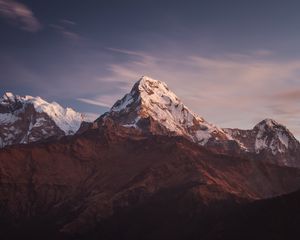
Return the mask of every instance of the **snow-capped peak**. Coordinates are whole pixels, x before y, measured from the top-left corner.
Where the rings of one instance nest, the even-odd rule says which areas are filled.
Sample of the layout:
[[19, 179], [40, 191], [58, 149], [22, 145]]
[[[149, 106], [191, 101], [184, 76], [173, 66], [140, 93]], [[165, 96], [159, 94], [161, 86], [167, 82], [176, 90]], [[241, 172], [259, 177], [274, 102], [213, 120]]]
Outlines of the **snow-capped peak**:
[[290, 131], [284, 126], [276, 122], [275, 120], [271, 119], [265, 119], [257, 124], [254, 128], [254, 131], [256, 131], [255, 151], [258, 153], [263, 150], [266, 149], [270, 149], [274, 155], [278, 153], [282, 153], [286, 152], [289, 147], [289, 146], [290, 141], [295, 142], [296, 140]]
[[300, 145], [298, 141], [288, 129], [283, 125], [272, 119], [264, 119], [264, 120], [255, 125], [252, 130], [232, 129], [225, 129], [226, 132], [231, 135], [234, 140], [241, 146], [244, 146], [245, 153], [250, 153], [250, 157], [254, 157], [253, 153], [258, 159], [265, 161], [282, 165], [294, 167], [300, 167], [300, 156], [299, 158]]
[[284, 126], [275, 121], [275, 120], [267, 118], [268, 119], [265, 119], [260, 122], [256, 125], [255, 126], [254, 128], [266, 128], [264, 127], [271, 129], [275, 127], [284, 127]]
[[71, 108], [63, 108], [62, 106], [55, 102], [49, 103], [41, 98], [39, 97], [25, 96], [23, 99], [25, 102], [32, 103], [37, 111], [46, 113], [57, 125], [57, 126], [67, 134], [75, 133], [78, 130], [83, 119], [82, 115], [80, 113], [76, 112]]
[[126, 112], [134, 110], [138, 112], [139, 117], [145, 118], [150, 116], [154, 119], [160, 121], [166, 125], [169, 130], [182, 132], [182, 124], [189, 126], [193, 125], [193, 119], [203, 122], [204, 120], [195, 114], [190, 111], [172, 91], [171, 92], [165, 83], [145, 76], [143, 76], [133, 87], [130, 93], [125, 95], [125, 97], [120, 100], [112, 107], [111, 112]]
[[106, 115], [118, 120], [121, 125], [128, 127], [142, 128], [143, 124], [142, 123], [147, 119], [151, 119], [170, 134], [177, 135], [183, 135], [202, 145], [206, 144], [213, 136], [222, 139], [227, 139], [227, 135], [224, 131], [209, 123], [187, 108], [182, 102], [168, 87], [164, 82], [145, 76], [143, 76], [139, 81], [135, 83], [130, 93], [126, 94], [122, 99], [117, 101]]
[[[127, 106], [128, 106], [134, 101], [138, 101], [142, 105], [148, 105], [152, 103], [150, 102], [157, 102], [157, 103], [167, 101], [163, 98], [169, 97], [173, 102], [179, 103], [179, 100], [175, 94], [171, 91], [170, 91], [165, 83], [158, 80], [156, 80], [146, 76], [144, 76], [137, 82], [136, 82], [132, 89], [130, 93], [125, 95], [125, 97], [118, 101], [114, 104], [111, 110], [115, 112], [125, 110]], [[138, 99], [135, 98], [138, 97]]]
[[[10, 111], [4, 114], [14, 114], [13, 112], [17, 110], [20, 111], [24, 110], [24, 107], [29, 104], [32, 104], [37, 112], [47, 114], [65, 134], [70, 134], [74, 133], [79, 129], [80, 125], [83, 120], [81, 114], [76, 112], [70, 108], [63, 108], [62, 106], [55, 102], [50, 103], [46, 101], [39, 97], [33, 97], [28, 95], [23, 97], [14, 94], [10, 92], [6, 92], [0, 100], [0, 105], [7, 108]], [[18, 105], [18, 107], [13, 107], [14, 105]], [[1, 114], [0, 115], [0, 121], [1, 119]]]

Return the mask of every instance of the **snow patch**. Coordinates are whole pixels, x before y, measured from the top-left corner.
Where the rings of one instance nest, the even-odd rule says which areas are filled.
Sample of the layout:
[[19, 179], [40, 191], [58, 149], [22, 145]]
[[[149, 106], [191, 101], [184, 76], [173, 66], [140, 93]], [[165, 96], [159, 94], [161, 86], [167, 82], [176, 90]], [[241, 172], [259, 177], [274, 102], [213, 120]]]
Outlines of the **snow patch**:
[[255, 145], [255, 149], [256, 153], [258, 153], [262, 150], [268, 147], [267, 142], [267, 136], [263, 138], [264, 139], [258, 137], [256, 138]]
[[14, 115], [15, 114], [7, 113], [0, 113], [0, 124], [12, 124], [19, 120], [20, 118]]
[[287, 135], [281, 132], [278, 132], [277, 134], [278, 138], [283, 145], [288, 149], [289, 145], [289, 139]]
[[196, 140], [200, 145], [205, 145], [211, 137], [210, 133], [206, 131], [200, 131], [202, 130], [198, 131], [195, 132]]
[[130, 94], [128, 94], [124, 97], [126, 98], [121, 100], [123, 101], [118, 102], [112, 107], [111, 111], [120, 111], [124, 109], [134, 101], [133, 96]]

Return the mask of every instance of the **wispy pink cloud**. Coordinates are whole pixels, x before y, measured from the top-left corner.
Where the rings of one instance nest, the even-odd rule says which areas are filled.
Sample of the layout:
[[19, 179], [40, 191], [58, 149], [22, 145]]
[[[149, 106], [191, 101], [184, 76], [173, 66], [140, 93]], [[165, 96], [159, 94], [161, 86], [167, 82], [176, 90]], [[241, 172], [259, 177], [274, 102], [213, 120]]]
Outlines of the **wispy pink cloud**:
[[110, 107], [112, 106], [108, 103], [102, 102], [98, 100], [85, 98], [77, 98], [78, 101], [93, 105], [104, 107]]
[[21, 29], [26, 31], [33, 32], [40, 31], [38, 30], [42, 29], [42, 25], [38, 19], [34, 16], [34, 14], [30, 8], [23, 4], [14, 0], [0, 0], [0, 16], [1, 16], [9, 21], [13, 24], [17, 26]]
[[76, 25], [76, 23], [72, 21], [68, 20], [62, 19], [59, 24], [50, 24], [49, 27], [50, 27], [60, 34], [65, 38], [73, 41], [77, 41], [81, 39], [81, 36], [77, 33], [74, 31], [70, 29], [70, 26]]
[[287, 91], [283, 91], [277, 94], [274, 94], [274, 98], [275, 97], [283, 101], [300, 101], [300, 85], [299, 88], [295, 89], [292, 89]]

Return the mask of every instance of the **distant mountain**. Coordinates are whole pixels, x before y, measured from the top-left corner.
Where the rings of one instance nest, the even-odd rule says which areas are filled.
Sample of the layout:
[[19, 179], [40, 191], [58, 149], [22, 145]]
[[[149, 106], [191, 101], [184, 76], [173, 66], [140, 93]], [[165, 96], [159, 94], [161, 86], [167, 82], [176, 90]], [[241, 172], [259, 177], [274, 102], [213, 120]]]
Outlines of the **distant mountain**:
[[253, 158], [262, 161], [266, 161], [280, 165], [287, 166], [296, 167], [300, 167], [300, 145], [298, 141], [288, 129], [284, 126], [271, 119], [266, 119], [255, 125], [252, 130], [230, 129], [224, 129], [234, 140], [238, 142], [240, 146], [244, 149], [244, 154], [249, 156], [249, 158]]
[[66, 135], [74, 134], [78, 129], [83, 119], [83, 115], [70, 108], [64, 108], [55, 102], [49, 103], [39, 97], [25, 96], [23, 97], [7, 92], [0, 99], [0, 147], [16, 144], [33, 142], [52, 137], [60, 137]]

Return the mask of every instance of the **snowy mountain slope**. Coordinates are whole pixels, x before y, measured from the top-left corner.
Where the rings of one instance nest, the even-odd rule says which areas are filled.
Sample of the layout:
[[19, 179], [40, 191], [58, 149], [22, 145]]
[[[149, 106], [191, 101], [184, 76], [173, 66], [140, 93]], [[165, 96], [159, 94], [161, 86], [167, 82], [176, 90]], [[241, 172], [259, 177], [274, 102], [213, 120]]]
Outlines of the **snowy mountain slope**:
[[251, 154], [256, 155], [257, 158], [261, 158], [263, 160], [267, 160], [278, 164], [287, 166], [300, 167], [300, 145], [297, 139], [293, 135], [286, 127], [272, 119], [265, 119], [254, 126], [253, 130], [228, 129], [224, 129], [225, 133], [226, 132], [241, 145], [245, 147], [245, 151]]
[[64, 108], [55, 102], [49, 103], [39, 97], [26, 96], [22, 97], [8, 92], [3, 95], [0, 99], [0, 147], [3, 147], [7, 145], [32, 142], [55, 136], [58, 137], [65, 135], [74, 134], [78, 129], [83, 119], [82, 115], [69, 108]]
[[199, 116], [194, 113], [185, 106], [182, 102], [168, 87], [165, 83], [148, 77], [144, 76], [133, 86], [132, 90], [121, 99], [116, 102], [108, 113], [104, 114], [100, 119], [103, 120], [110, 118], [122, 125], [126, 127], [132, 127], [144, 131], [148, 131], [155, 134], [162, 134], [184, 136], [193, 141], [201, 145], [205, 145], [212, 140], [229, 140], [230, 136], [221, 129], [209, 123]]

